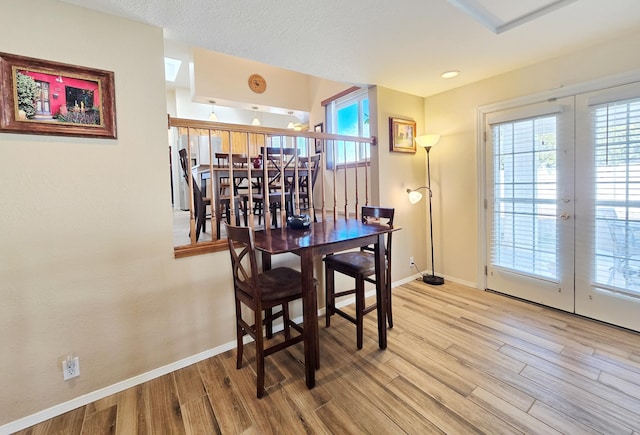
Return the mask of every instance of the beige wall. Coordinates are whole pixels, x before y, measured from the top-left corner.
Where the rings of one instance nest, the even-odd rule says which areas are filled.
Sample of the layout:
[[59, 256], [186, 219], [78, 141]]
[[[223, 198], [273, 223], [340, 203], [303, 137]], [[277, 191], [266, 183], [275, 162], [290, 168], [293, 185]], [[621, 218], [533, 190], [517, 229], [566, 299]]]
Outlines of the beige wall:
[[[0, 134], [0, 169], [2, 208], [0, 223], [0, 425], [201, 352], [231, 340], [233, 311], [228, 276], [211, 273], [217, 264], [225, 265], [228, 260], [223, 253], [175, 261], [173, 254], [170, 188], [166, 171], [168, 160], [162, 30], [50, 0], [36, 0], [12, 3], [0, 13], [0, 39], [4, 52], [115, 71], [118, 140], [112, 140], [28, 135]], [[69, 352], [80, 357], [81, 377], [63, 382], [60, 362]], [[82, 23], [87, 32], [62, 32], [51, 23]]]
[[[192, 91], [194, 99], [201, 102], [207, 102], [210, 96], [231, 101], [241, 101], [260, 106], [269, 106], [280, 107], [295, 110], [308, 111], [310, 104], [309, 88], [310, 76], [256, 62], [198, 48], [193, 48], [193, 74]], [[255, 73], [262, 75], [267, 83], [266, 91], [260, 94], [252, 92], [248, 86], [248, 77]]]
[[392, 278], [395, 282], [417, 272], [408, 267], [410, 255], [414, 257], [417, 266], [423, 270], [427, 268], [426, 226], [428, 222], [426, 213], [425, 200], [412, 206], [408, 201], [406, 189], [424, 186], [426, 177], [426, 154], [423, 149], [418, 149], [416, 154], [391, 152], [389, 142], [389, 117], [395, 117], [416, 121], [416, 130], [417, 136], [425, 132], [424, 117], [424, 105], [423, 98], [377, 86], [370, 94], [370, 107], [376, 107], [378, 112], [371, 115], [371, 131], [377, 131], [378, 145], [372, 153], [372, 163], [380, 170], [372, 174], [373, 184], [380, 186], [378, 199], [375, 188], [373, 203], [395, 208], [394, 224], [403, 228], [393, 235], [392, 260]]
[[439, 144], [431, 150], [432, 183], [434, 187], [434, 227], [436, 270], [449, 276], [465, 282], [483, 284], [477, 275], [483, 269], [478, 266], [478, 192], [477, 117], [480, 106], [534, 94], [544, 94], [554, 90], [640, 69], [640, 57], [628, 55], [636, 52], [640, 44], [640, 32], [628, 36], [540, 64], [482, 81], [425, 99], [425, 117], [429, 131], [440, 133], [442, 137]]

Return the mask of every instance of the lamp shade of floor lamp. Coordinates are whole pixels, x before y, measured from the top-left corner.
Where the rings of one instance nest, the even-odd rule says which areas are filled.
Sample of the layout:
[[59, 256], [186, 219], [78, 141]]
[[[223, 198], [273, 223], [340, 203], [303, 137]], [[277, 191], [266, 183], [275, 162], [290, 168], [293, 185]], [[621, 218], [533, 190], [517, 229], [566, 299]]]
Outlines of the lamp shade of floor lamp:
[[432, 285], [440, 285], [444, 284], [444, 278], [435, 275], [435, 269], [433, 237], [432, 201], [432, 191], [430, 181], [430, 151], [432, 147], [436, 145], [440, 138], [439, 135], [432, 134], [430, 135], [419, 136], [415, 138], [418, 145], [424, 147], [427, 154], [427, 186], [423, 186], [416, 189], [406, 189], [409, 196], [409, 201], [414, 204], [420, 201], [423, 195], [418, 191], [425, 188], [428, 192], [429, 210], [429, 231], [430, 239], [431, 261], [431, 274], [423, 274], [422, 278], [424, 283]]

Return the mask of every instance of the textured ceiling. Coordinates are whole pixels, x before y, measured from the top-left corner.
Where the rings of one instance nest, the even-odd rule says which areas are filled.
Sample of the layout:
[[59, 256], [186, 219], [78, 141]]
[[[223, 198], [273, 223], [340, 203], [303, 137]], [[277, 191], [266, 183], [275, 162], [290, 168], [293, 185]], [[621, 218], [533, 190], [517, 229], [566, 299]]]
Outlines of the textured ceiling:
[[[378, 1], [368, 0], [323, 0], [314, 2], [295, 0], [62, 0], [69, 3], [132, 19], [164, 28], [168, 50], [174, 50], [173, 57], [188, 56], [179, 47], [196, 46], [323, 78], [354, 84], [374, 84], [420, 96], [427, 96], [544, 60], [629, 33], [640, 30], [640, 0], [578, 0], [574, 1], [536, 0], [412, 0]], [[457, 3], [465, 3], [473, 8], [489, 12], [491, 17], [506, 22], [555, 3], [563, 3], [559, 7], [497, 34]], [[452, 69], [462, 71], [457, 78], [446, 80], [440, 78], [440, 73]]]

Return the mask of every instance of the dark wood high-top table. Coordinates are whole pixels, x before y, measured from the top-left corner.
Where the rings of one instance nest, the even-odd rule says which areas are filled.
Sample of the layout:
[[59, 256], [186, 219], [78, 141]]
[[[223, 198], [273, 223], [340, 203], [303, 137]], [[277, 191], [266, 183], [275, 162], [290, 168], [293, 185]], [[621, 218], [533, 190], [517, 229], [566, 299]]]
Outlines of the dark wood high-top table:
[[303, 322], [306, 383], [309, 389], [315, 387], [315, 371], [319, 366], [319, 352], [317, 302], [317, 292], [313, 282], [313, 261], [314, 257], [374, 244], [376, 264], [376, 287], [379, 345], [380, 349], [387, 349], [386, 320], [387, 295], [385, 290], [384, 235], [401, 228], [397, 227], [391, 228], [387, 225], [365, 224], [356, 219], [340, 219], [336, 221], [330, 220], [311, 224], [309, 228], [302, 230], [284, 228], [256, 231], [255, 236], [256, 248], [262, 252], [263, 268], [267, 271], [271, 266], [271, 256], [283, 253], [294, 253], [300, 257], [303, 293]]

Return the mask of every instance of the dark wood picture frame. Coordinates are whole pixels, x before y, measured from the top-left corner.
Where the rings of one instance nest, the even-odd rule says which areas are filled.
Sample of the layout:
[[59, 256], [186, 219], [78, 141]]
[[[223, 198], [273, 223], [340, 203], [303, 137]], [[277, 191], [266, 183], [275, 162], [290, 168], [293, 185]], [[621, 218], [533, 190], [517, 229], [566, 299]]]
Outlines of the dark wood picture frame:
[[[320, 154], [323, 150], [323, 141], [319, 139], [315, 139], [315, 152], [316, 154]], [[319, 123], [319, 124], [314, 125], [314, 132], [323, 132], [323, 123]]]
[[0, 53], [0, 132], [9, 133], [74, 136], [97, 138], [117, 138], [116, 125], [114, 72], [107, 71], [5, 53]]
[[416, 122], [412, 120], [390, 117], [389, 120], [389, 135], [390, 151], [395, 152], [416, 153], [416, 148], [415, 138], [416, 134]]

